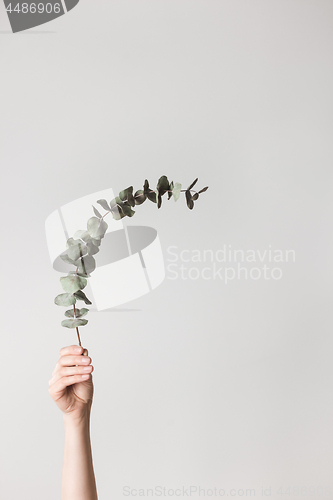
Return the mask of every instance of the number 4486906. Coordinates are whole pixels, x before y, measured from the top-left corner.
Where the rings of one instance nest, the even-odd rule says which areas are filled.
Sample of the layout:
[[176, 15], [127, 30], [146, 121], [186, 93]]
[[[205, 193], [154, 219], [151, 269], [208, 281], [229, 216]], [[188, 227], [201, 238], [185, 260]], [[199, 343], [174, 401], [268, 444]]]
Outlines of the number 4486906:
[[19, 13], [45, 13], [43, 12], [50, 13], [60, 13], [61, 11], [60, 3], [50, 4], [52, 3], [30, 3], [32, 4], [25, 3], [21, 3], [23, 4], [17, 3], [13, 8], [11, 2], [5, 10], [10, 13], [14, 12]]

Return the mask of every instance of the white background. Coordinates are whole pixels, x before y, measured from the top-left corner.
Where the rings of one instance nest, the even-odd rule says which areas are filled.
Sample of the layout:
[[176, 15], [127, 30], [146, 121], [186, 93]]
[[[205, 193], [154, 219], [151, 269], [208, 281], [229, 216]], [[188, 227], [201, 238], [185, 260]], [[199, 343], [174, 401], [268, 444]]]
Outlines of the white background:
[[332, 85], [333, 2], [329, 0], [191, 0], [81, 1], [70, 13], [48, 24], [13, 35], [2, 3], [0, 7], [0, 88], [1, 234], [1, 498], [8, 500], [57, 500], [60, 496], [63, 432], [61, 415], [48, 394], [48, 382], [62, 346], [75, 343], [75, 333], [60, 326], [63, 310], [53, 304], [54, 296], [61, 292], [59, 277], [49, 263], [43, 221], [56, 208], [78, 197], [110, 187], [116, 192], [132, 184], [138, 190], [147, 177], [153, 186], [161, 174], [187, 186], [198, 175], [198, 187], [211, 186], [190, 212], [183, 200], [164, 202], [160, 211], [148, 200], [127, 223], [149, 225], [158, 230], [166, 260], [170, 244], [182, 249], [219, 250], [225, 245], [243, 249], [295, 249], [296, 261], [283, 264], [281, 280], [235, 280], [226, 285], [222, 279], [168, 280], [151, 293], [112, 312], [90, 313], [88, 326], [82, 329], [83, 342], [93, 357], [95, 393], [92, 421], [93, 456], [100, 500], [123, 498], [123, 486], [138, 488], [200, 486], [204, 488], [255, 489], [258, 498], [262, 487], [271, 488], [271, 499], [294, 498], [277, 494], [279, 487], [330, 487], [333, 497], [332, 310]]

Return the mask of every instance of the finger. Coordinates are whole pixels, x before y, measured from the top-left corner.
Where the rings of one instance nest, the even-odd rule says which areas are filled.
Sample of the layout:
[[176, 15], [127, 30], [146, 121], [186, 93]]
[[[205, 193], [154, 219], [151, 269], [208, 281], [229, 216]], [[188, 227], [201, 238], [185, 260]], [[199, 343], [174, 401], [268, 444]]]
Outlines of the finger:
[[83, 350], [82, 346], [72, 345], [71, 346], [67, 346], [61, 349], [60, 352], [60, 357], [68, 355], [78, 355], [82, 354]]
[[87, 381], [91, 376], [91, 374], [77, 374], [79, 375], [75, 375], [61, 378], [51, 385], [49, 389], [49, 394], [50, 392], [51, 396], [55, 396], [58, 394], [63, 392], [65, 388], [71, 385], [85, 381]]
[[83, 357], [82, 355], [80, 356], [64, 356], [59, 359], [52, 373], [52, 376], [59, 372], [60, 369], [64, 366], [88, 365], [91, 363], [91, 359], [87, 356]]
[[88, 356], [73, 356], [69, 355], [67, 356], [63, 356], [59, 359], [58, 363], [59, 367], [67, 366], [84, 365], [89, 365], [91, 362], [91, 358]]
[[90, 374], [94, 371], [94, 367], [91, 365], [87, 366], [81, 366], [63, 367], [56, 373], [54, 375], [49, 382], [49, 386], [51, 386], [63, 377], [66, 377], [75, 375], [79, 375]]

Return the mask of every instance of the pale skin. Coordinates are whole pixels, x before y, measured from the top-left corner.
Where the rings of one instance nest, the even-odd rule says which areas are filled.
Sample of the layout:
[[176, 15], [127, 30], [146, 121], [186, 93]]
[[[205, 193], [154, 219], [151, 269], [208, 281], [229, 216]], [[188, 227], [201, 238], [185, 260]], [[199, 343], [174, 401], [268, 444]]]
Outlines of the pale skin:
[[90, 414], [93, 397], [93, 384], [92, 377], [93, 367], [87, 350], [75, 345], [61, 348], [59, 359], [49, 382], [49, 392], [52, 398], [63, 413], [65, 432], [65, 440], [62, 479], [61, 500], [98, 500], [93, 466], [90, 436]]

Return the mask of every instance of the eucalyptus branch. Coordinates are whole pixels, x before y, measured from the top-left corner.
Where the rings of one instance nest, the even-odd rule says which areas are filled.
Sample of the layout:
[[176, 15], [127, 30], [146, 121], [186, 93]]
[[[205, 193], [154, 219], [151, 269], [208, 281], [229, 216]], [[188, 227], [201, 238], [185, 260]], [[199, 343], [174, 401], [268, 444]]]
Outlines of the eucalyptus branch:
[[93, 206], [94, 216], [87, 221], [87, 230], [77, 230], [73, 237], [67, 239], [67, 249], [60, 256], [64, 262], [75, 266], [75, 270], [69, 272], [67, 276], [59, 278], [65, 293], [58, 295], [54, 300], [55, 304], [62, 306], [73, 306], [73, 309], [65, 310], [65, 315], [68, 319], [62, 320], [61, 326], [76, 329], [79, 345], [81, 346], [79, 327], [87, 324], [88, 320], [83, 318], [90, 311], [86, 308], [76, 309], [75, 305], [79, 300], [88, 305], [92, 304], [88, 298], [82, 290], [87, 286], [87, 280], [96, 267], [96, 263], [93, 255], [99, 252], [99, 248], [107, 230], [108, 226], [104, 219], [110, 212], [115, 220], [119, 220], [125, 217], [132, 217], [135, 213], [132, 207], [143, 204], [147, 199], [157, 204], [157, 208], [161, 208], [163, 195], [168, 194], [168, 201], [172, 196], [177, 202], [181, 192], [185, 192], [185, 200], [189, 209], [193, 209], [194, 205], [200, 194], [206, 191], [209, 187], [205, 187], [198, 191], [192, 190], [199, 178], [195, 179], [187, 189], [183, 189], [180, 183], [169, 182], [166, 176], [162, 176], [158, 181], [156, 189], [152, 190], [147, 179], [144, 183], [143, 189], [136, 191], [133, 196], [133, 185], [120, 192], [118, 196], [109, 202], [103, 199], [96, 201], [107, 212], [103, 215]]

